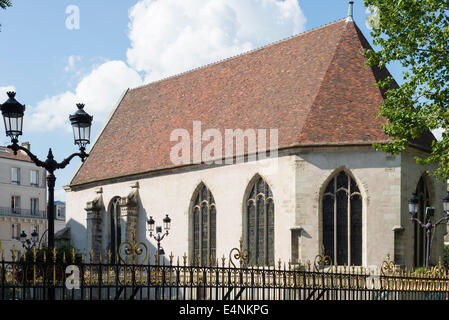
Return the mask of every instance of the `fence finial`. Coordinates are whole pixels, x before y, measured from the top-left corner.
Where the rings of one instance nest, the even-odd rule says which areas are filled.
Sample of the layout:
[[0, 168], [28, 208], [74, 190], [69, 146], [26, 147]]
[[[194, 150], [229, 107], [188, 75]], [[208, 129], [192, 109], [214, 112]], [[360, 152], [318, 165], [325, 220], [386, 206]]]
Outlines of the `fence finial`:
[[12, 260], [15, 261], [16, 257], [16, 252], [15, 245], [13, 245], [11, 251]]

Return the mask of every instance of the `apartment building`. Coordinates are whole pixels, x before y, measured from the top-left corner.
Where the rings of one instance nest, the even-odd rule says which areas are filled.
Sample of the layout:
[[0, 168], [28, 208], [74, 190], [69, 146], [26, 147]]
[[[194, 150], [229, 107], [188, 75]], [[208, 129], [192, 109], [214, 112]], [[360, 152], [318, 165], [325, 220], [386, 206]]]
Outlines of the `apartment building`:
[[54, 205], [55, 207], [55, 233], [65, 228], [66, 225], [65, 220], [65, 202], [61, 201], [55, 201]]
[[[46, 212], [46, 174], [45, 169], [36, 166], [24, 152], [20, 151], [15, 156], [10, 149], [0, 146], [0, 244], [4, 254], [5, 259], [11, 259], [11, 250], [14, 248], [23, 252], [22, 244], [19, 239], [21, 232], [25, 231], [29, 239], [34, 229], [38, 232], [41, 245], [46, 244], [47, 239], [46, 234], [47, 227]], [[22, 143], [23, 147], [30, 148], [30, 143]]]

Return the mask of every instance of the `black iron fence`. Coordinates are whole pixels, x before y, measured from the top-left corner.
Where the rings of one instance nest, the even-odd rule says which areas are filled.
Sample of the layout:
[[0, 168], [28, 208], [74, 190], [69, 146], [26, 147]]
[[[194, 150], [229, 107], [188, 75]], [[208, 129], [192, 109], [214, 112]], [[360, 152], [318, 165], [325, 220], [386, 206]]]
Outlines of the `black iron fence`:
[[13, 252], [13, 261], [6, 261], [2, 258], [0, 269], [0, 300], [120, 300], [124, 299], [149, 300], [449, 300], [449, 275], [441, 265], [423, 273], [417, 273], [398, 269], [389, 258], [383, 263], [377, 274], [363, 267], [332, 266], [329, 259], [320, 255], [313, 263], [309, 262], [303, 265], [284, 264], [280, 262], [275, 266], [246, 266], [246, 255], [241, 250], [233, 249], [235, 254], [230, 254], [229, 259], [222, 258], [204, 266], [199, 265], [200, 259], [188, 262], [187, 255], [175, 260], [172, 255], [167, 260], [156, 257], [152, 260], [144, 253], [142, 263], [137, 263], [137, 256], [142, 254], [134, 243], [124, 250], [126, 255], [118, 254], [117, 261], [111, 261], [111, 253], [107, 254], [106, 262], [101, 255], [96, 256], [91, 252], [89, 262], [76, 259], [74, 251], [69, 258], [65, 254], [59, 259], [56, 249], [40, 258], [35, 251], [18, 259]]

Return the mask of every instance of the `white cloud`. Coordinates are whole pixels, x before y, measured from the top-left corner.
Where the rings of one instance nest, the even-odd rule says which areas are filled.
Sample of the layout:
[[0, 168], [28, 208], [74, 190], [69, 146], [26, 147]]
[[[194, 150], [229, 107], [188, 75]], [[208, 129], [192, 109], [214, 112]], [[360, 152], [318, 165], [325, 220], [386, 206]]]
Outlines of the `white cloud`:
[[200, 66], [250, 50], [304, 31], [306, 19], [296, 0], [190, 0], [140, 0], [130, 11], [129, 35], [131, 46], [126, 53], [129, 65], [139, 71], [145, 72], [146, 76], [145, 82], [152, 81]]
[[12, 91], [14, 91], [15, 93], [16, 90], [14, 86], [0, 86], [0, 104], [5, 102], [8, 99], [7, 92]]
[[82, 102], [86, 104], [85, 110], [90, 114], [94, 115], [94, 121], [98, 121], [103, 122], [111, 110], [115, 107], [116, 103], [123, 91], [130, 87], [134, 87], [141, 84], [141, 79], [137, 72], [130, 68], [122, 61], [109, 61], [96, 68], [79, 82], [74, 92], [68, 91], [55, 96], [49, 97], [41, 101], [34, 107], [29, 108], [24, 120], [27, 124], [27, 130], [36, 131], [51, 131], [58, 128], [65, 127], [69, 129], [68, 122], [68, 115], [72, 113], [76, 110], [76, 103]]
[[94, 121], [103, 122], [115, 105], [120, 96], [126, 88], [132, 88], [142, 84], [142, 80], [138, 72], [143, 72], [146, 82], [159, 79], [247, 51], [304, 31], [306, 20], [296, 0], [141, 0], [129, 11], [129, 37], [131, 45], [127, 52], [127, 64], [122, 61], [108, 61], [96, 67], [89, 73], [81, 72], [79, 63], [82, 59], [75, 55], [69, 56], [64, 71], [74, 73], [81, 79], [73, 91], [67, 91], [57, 95], [45, 98], [33, 107], [29, 107], [25, 115], [27, 130], [34, 131], [50, 131], [64, 127], [70, 130], [68, 115], [74, 112], [76, 103], [81, 102], [86, 104], [85, 111], [94, 116]]

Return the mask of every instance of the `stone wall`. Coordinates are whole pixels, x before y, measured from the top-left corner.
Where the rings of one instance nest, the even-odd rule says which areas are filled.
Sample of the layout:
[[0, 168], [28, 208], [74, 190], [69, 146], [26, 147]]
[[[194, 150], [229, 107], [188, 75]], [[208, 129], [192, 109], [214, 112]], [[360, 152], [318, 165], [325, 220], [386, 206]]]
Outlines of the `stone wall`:
[[[194, 192], [202, 181], [209, 189], [215, 198], [217, 210], [217, 257], [228, 256], [231, 249], [238, 246], [243, 233], [244, 200], [249, 184], [258, 173], [271, 186], [275, 207], [275, 260], [287, 261], [291, 259], [312, 260], [319, 252], [322, 241], [321, 218], [321, 196], [323, 189], [335, 173], [344, 170], [350, 174], [358, 184], [363, 200], [363, 265], [379, 265], [388, 253], [408, 263], [412, 260], [403, 253], [409, 251], [407, 236], [406, 206], [409, 195], [408, 185], [414, 185], [413, 178], [418, 182], [421, 168], [411, 162], [411, 155], [393, 157], [368, 147], [311, 148], [281, 155], [276, 159], [268, 159], [263, 161], [183, 170], [175, 169], [156, 174], [150, 174], [131, 180], [102, 185], [102, 200], [104, 204], [102, 213], [104, 229], [107, 229], [107, 208], [114, 197], [126, 198], [133, 190], [132, 185], [138, 182], [139, 189], [131, 228], [136, 230], [138, 240], [144, 242], [150, 249], [150, 256], [155, 254], [155, 242], [148, 237], [146, 221], [152, 215], [158, 225], [162, 225], [162, 220], [167, 213], [172, 219], [172, 228], [168, 237], [161, 243], [167, 255], [171, 252], [176, 256], [181, 256], [185, 253], [189, 254], [189, 210]], [[95, 186], [85, 189], [77, 189], [67, 192], [67, 220], [69, 226], [73, 225], [72, 240], [77, 248], [87, 248], [85, 204], [95, 198]], [[440, 197], [442, 185], [434, 183], [435, 197]], [[108, 235], [102, 230], [103, 243]], [[268, 165], [277, 169], [267, 171]], [[440, 232], [436, 237], [443, 237]]]

